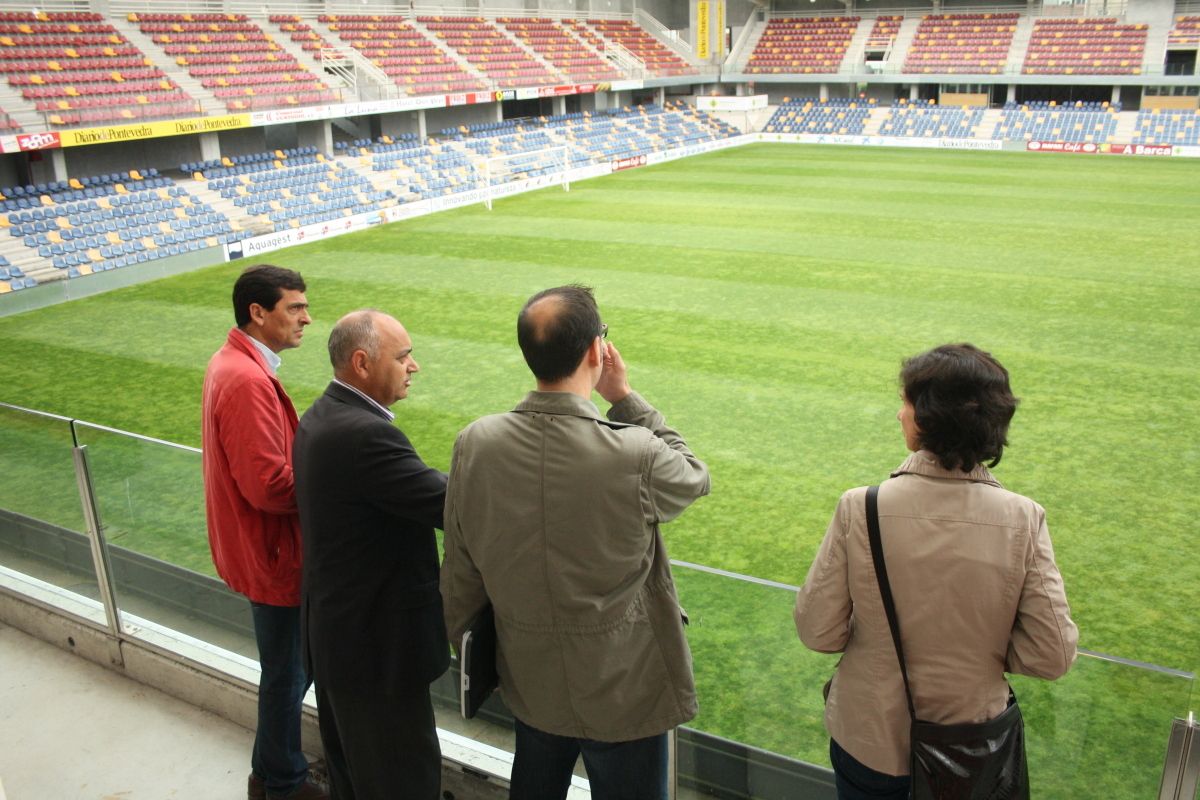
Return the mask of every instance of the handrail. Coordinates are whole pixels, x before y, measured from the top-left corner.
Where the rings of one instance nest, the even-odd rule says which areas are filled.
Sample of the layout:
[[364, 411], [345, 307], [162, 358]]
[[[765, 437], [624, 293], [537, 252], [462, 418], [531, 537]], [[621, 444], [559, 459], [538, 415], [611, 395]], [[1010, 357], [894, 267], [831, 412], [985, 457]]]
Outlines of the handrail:
[[734, 42], [724, 62], [728, 64], [734, 64], [741, 58], [742, 53], [753, 33], [758, 27], [758, 22], [764, 22], [766, 16], [763, 9], [754, 6], [748, 15], [737, 38]]

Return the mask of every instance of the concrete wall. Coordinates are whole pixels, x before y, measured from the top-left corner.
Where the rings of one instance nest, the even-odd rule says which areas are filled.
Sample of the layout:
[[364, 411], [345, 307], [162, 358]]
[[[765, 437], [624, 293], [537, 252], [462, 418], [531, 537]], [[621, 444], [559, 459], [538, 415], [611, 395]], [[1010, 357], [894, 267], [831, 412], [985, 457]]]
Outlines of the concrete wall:
[[[69, 148], [63, 149], [69, 176], [87, 176], [104, 173], [121, 172], [140, 167], [154, 167], [161, 171], [176, 170], [181, 163], [201, 159], [200, 140], [198, 136], [179, 136], [158, 138], [132, 142]], [[48, 152], [45, 156], [45, 168], [50, 170], [50, 157]], [[45, 179], [53, 180], [52, 169]]]
[[493, 103], [479, 105], [472, 105], [430, 110], [425, 111], [428, 135], [437, 135], [443, 128], [458, 127], [458, 126], [497, 121], [497, 106]]

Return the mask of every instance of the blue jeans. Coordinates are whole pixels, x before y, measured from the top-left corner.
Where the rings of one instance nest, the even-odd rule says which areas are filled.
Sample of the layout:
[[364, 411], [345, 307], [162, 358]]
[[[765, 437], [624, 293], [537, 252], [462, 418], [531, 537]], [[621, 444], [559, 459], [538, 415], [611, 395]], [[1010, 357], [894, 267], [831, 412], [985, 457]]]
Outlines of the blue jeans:
[[576, 759], [582, 754], [594, 800], [667, 800], [668, 739], [666, 733], [642, 739], [614, 743], [564, 737], [540, 731], [515, 718], [516, 748], [511, 777], [509, 800], [561, 800], [566, 797]]
[[279, 607], [251, 602], [251, 607], [261, 670], [258, 703], [258, 721], [252, 757], [252, 771], [264, 780], [268, 793], [286, 795], [307, 779], [308, 763], [301, 749], [301, 716], [303, 699], [310, 682], [303, 664], [300, 641], [300, 607]]
[[830, 744], [830, 758], [834, 770], [838, 800], [908, 800], [910, 793], [910, 776], [893, 776], [873, 770], [855, 759], [831, 739]]

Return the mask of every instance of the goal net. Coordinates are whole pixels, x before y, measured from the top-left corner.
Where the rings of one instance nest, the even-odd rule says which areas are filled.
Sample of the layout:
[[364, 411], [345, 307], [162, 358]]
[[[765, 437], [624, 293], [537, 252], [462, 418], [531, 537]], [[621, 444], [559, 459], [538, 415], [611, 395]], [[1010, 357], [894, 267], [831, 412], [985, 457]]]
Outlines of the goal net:
[[560, 146], [524, 152], [492, 156], [484, 159], [482, 171], [486, 206], [490, 211], [494, 199], [521, 191], [548, 186], [561, 185], [565, 191], [569, 191], [568, 169], [570, 165], [569, 148]]

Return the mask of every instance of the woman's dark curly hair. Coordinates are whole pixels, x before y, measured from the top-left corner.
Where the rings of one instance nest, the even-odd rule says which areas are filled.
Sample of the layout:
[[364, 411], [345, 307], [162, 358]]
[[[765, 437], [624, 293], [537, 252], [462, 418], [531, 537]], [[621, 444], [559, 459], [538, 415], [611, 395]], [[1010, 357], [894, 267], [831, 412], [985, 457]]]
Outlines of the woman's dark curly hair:
[[1011, 392], [1008, 371], [988, 353], [968, 343], [943, 345], [905, 360], [900, 373], [904, 395], [914, 409], [921, 447], [934, 453], [943, 467], [950, 470], [970, 471], [978, 464], [988, 461], [988, 467], [1000, 463], [1009, 424], [1019, 401]]

